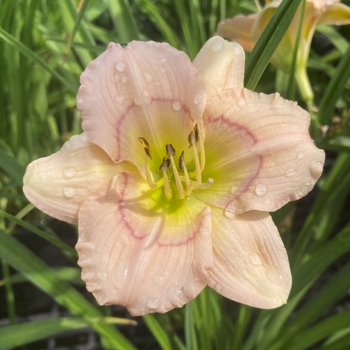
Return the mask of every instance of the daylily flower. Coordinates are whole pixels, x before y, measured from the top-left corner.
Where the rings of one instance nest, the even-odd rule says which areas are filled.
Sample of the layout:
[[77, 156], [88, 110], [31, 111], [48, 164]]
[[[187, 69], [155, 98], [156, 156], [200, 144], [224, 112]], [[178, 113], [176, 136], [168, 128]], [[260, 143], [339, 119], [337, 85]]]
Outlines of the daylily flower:
[[[350, 23], [350, 8], [336, 0], [306, 0], [305, 9], [298, 49], [296, 65], [296, 79], [303, 97], [307, 101], [313, 99], [313, 93], [306, 73], [306, 69], [312, 38], [317, 26], [323, 24], [329, 24], [342, 25]], [[281, 0], [276, 0], [269, 3], [257, 13], [251, 14], [247, 16], [239, 15], [223, 21], [218, 24], [217, 33], [223, 37], [228, 38], [241, 44], [246, 51], [251, 51], [281, 2]], [[300, 6], [290, 26], [272, 57], [270, 62], [278, 68], [287, 73], [289, 72], [292, 62], [293, 52], [297, 39], [298, 29], [302, 13]]]
[[291, 286], [291, 277], [287, 254], [277, 230], [268, 212], [276, 210], [289, 201], [305, 196], [312, 189], [322, 170], [325, 153], [315, 147], [308, 133], [309, 115], [293, 102], [282, 99], [279, 95], [258, 94], [243, 88], [244, 51], [238, 43], [230, 43], [219, 37], [209, 39], [192, 64], [186, 55], [164, 43], [146, 42], [132, 42], [124, 48], [114, 43], [109, 44], [108, 49], [89, 65], [81, 77], [81, 86], [76, 100], [82, 116], [84, 133], [71, 138], [58, 153], [30, 163], [24, 179], [24, 193], [30, 201], [47, 214], [70, 223], [78, 223], [79, 239], [76, 246], [83, 279], [100, 304], [118, 304], [126, 306], [133, 315], [142, 315], [151, 312], [165, 312], [175, 307], [180, 307], [197, 296], [206, 285], [230, 299], [260, 308], [275, 308], [286, 302]]

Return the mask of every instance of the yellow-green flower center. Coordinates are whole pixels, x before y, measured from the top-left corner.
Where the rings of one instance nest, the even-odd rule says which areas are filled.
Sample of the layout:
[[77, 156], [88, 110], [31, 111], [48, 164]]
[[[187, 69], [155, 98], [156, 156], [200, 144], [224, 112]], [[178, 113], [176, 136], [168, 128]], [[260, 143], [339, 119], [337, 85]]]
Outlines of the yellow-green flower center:
[[191, 195], [192, 192], [198, 189], [204, 189], [209, 187], [213, 184], [214, 180], [210, 178], [204, 184], [202, 181], [202, 175], [205, 165], [205, 152], [203, 139], [196, 124], [188, 136], [189, 148], [192, 149], [194, 164], [194, 168], [191, 172], [187, 169], [185, 159], [185, 152], [182, 151], [176, 162], [176, 151], [171, 144], [165, 144], [165, 155], [158, 169], [160, 173], [157, 181], [154, 181], [154, 175], [150, 169], [150, 163], [153, 160], [150, 146], [146, 139], [142, 137], [138, 138], [145, 152], [145, 170], [147, 182], [151, 189], [157, 189], [163, 186], [165, 195], [170, 200], [174, 195], [175, 190], [176, 192], [176, 198], [183, 199]]

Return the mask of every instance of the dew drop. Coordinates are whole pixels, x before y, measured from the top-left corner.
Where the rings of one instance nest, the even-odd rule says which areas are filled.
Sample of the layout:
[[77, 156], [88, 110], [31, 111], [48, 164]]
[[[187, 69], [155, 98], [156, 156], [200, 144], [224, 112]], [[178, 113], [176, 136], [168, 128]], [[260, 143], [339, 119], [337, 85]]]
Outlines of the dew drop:
[[214, 42], [211, 47], [211, 51], [215, 53], [217, 53], [221, 51], [222, 51], [224, 45], [223, 41], [222, 41], [219, 39], [215, 41]]
[[124, 100], [124, 97], [120, 96], [117, 96], [116, 98], [116, 102], [119, 104], [123, 104]]
[[120, 72], [126, 71], [125, 70], [126, 66], [124, 62], [118, 62], [116, 66], [116, 69]]
[[175, 101], [172, 103], [172, 107], [175, 111], [179, 111], [182, 107], [182, 105], [180, 101]]
[[128, 79], [126, 76], [123, 76], [122, 79], [122, 83], [125, 83], [123, 84], [127, 83]]
[[106, 272], [98, 272], [98, 277], [101, 281], [105, 281], [107, 279], [107, 275]]
[[76, 190], [74, 188], [70, 187], [66, 187], [63, 189], [63, 193], [66, 197], [70, 198], [74, 197], [74, 196], [76, 192]]
[[202, 99], [202, 94], [198, 93], [199, 94], [196, 94], [194, 98], [194, 102], [196, 105], [200, 103]]
[[229, 219], [234, 219], [235, 217], [235, 213], [231, 211], [225, 209], [224, 211], [224, 215]]
[[242, 54], [243, 52], [242, 48], [239, 44], [235, 43], [233, 43], [233, 55], [238, 56]]
[[80, 104], [84, 103], [84, 99], [83, 98], [79, 98], [78, 100], [77, 98], [77, 103]]
[[157, 299], [150, 299], [147, 303], [147, 307], [151, 309], [156, 309], [159, 305], [159, 300]]
[[267, 191], [267, 189], [266, 185], [261, 184], [257, 184], [254, 191], [257, 196], [261, 197], [265, 195]]
[[291, 177], [295, 175], [296, 173], [296, 172], [294, 168], [289, 168], [285, 171], [285, 175], [288, 177]]
[[305, 153], [301, 151], [297, 153], [297, 158], [300, 159], [304, 157], [305, 155]]
[[65, 168], [63, 171], [64, 176], [68, 178], [71, 178], [75, 176], [76, 175], [76, 171], [72, 168]]
[[240, 107], [244, 107], [246, 103], [244, 99], [243, 98], [239, 98], [237, 102], [237, 106]]
[[[115, 282], [115, 284], [117, 288], [121, 288], [124, 287], [125, 284], [128, 276], [128, 269], [123, 269], [121, 266], [121, 268], [117, 270]], [[127, 264], [125, 263], [124, 263], [125, 265]]]
[[264, 199], [264, 203], [268, 205], [272, 204], [271, 203], [271, 199], [272, 198], [268, 197]]
[[142, 101], [141, 98], [137, 97], [134, 98], [134, 103], [137, 105], [141, 105]]
[[148, 73], [144, 73], [144, 76], [147, 82], [151, 82], [153, 79], [152, 75]]
[[259, 255], [255, 253], [251, 253], [249, 257], [250, 261], [253, 265], [258, 266], [262, 264], [262, 261]]
[[72, 157], [76, 156], [75, 155], [75, 152], [69, 152], [69, 156]]
[[282, 278], [282, 276], [281, 276], [274, 270], [271, 270], [267, 271], [266, 275], [267, 277], [272, 283], [279, 284]]
[[144, 90], [143, 93], [144, 96], [147, 97], [149, 96], [149, 94], [148, 90]]

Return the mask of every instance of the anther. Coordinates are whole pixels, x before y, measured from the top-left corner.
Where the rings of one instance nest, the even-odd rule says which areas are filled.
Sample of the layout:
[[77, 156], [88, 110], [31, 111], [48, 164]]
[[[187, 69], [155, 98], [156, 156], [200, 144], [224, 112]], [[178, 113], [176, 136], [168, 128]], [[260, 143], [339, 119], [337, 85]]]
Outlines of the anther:
[[197, 151], [195, 135], [195, 131], [191, 131], [188, 137], [188, 140], [190, 144], [190, 148], [191, 146], [193, 150], [193, 155], [195, 163], [196, 180], [199, 182], [201, 182], [201, 168], [198, 156], [198, 151]]
[[165, 194], [168, 199], [169, 199], [172, 197], [171, 190], [167, 173], [169, 172], [170, 162], [171, 162], [169, 158], [165, 157], [164, 156], [162, 164], [160, 165], [159, 170], [163, 170], [164, 186]]
[[144, 160], [145, 166], [145, 173], [147, 181], [148, 184], [150, 188], [154, 189], [158, 186], [154, 183], [151, 172], [149, 167], [148, 158], [152, 159], [152, 155], [151, 154], [149, 145], [145, 138], [141, 137], [137, 137], [145, 151], [145, 162]]
[[149, 145], [146, 139], [142, 137], [138, 137], [138, 139], [140, 142], [145, 151], [146, 155], [152, 160], [152, 157]]
[[167, 154], [170, 158], [171, 163], [175, 179], [176, 184], [178, 191], [179, 197], [180, 199], [184, 199], [185, 197], [183, 186], [178, 172], [176, 166], [174, 158], [175, 154], [176, 153], [174, 148], [171, 144], [167, 144], [166, 147], [166, 152]]

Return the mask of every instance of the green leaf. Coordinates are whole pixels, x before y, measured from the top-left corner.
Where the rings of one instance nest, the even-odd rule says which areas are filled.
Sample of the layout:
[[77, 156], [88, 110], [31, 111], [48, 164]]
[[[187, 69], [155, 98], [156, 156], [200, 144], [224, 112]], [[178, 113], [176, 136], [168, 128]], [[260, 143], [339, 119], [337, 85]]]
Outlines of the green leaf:
[[171, 350], [171, 345], [170, 340], [167, 334], [162, 327], [158, 322], [153, 315], [148, 314], [148, 315], [143, 316], [143, 319], [147, 326], [154, 336], [163, 350]]
[[9, 155], [6, 151], [1, 148], [0, 149], [0, 167], [10, 178], [14, 179], [17, 184], [22, 184], [22, 180], [25, 172], [25, 167], [21, 164], [20, 164], [16, 158], [11, 155]]
[[300, 4], [302, 0], [284, 0], [278, 7], [253, 49], [246, 61], [245, 80], [245, 87], [253, 91], [270, 60], [272, 56], [289, 27]]
[[334, 111], [335, 105], [337, 101], [341, 96], [344, 89], [350, 77], [350, 44], [347, 50], [340, 61], [334, 75], [333, 75], [331, 80], [327, 86], [326, 90], [319, 106], [319, 124], [324, 125], [330, 124], [331, 120], [334, 115]]
[[[127, 350], [134, 350], [134, 347], [120, 332], [110, 325], [103, 322], [103, 315], [89, 302], [72, 287], [67, 283], [58, 278], [54, 270], [50, 268], [35, 255], [13, 237], [0, 229], [0, 257], [17, 270], [24, 275], [34, 284], [53, 298], [60, 304], [68, 308], [74, 314], [82, 318], [89, 323], [92, 328], [102, 336], [109, 341], [111, 348]], [[97, 319], [102, 321], [100, 322], [90, 321]]]

